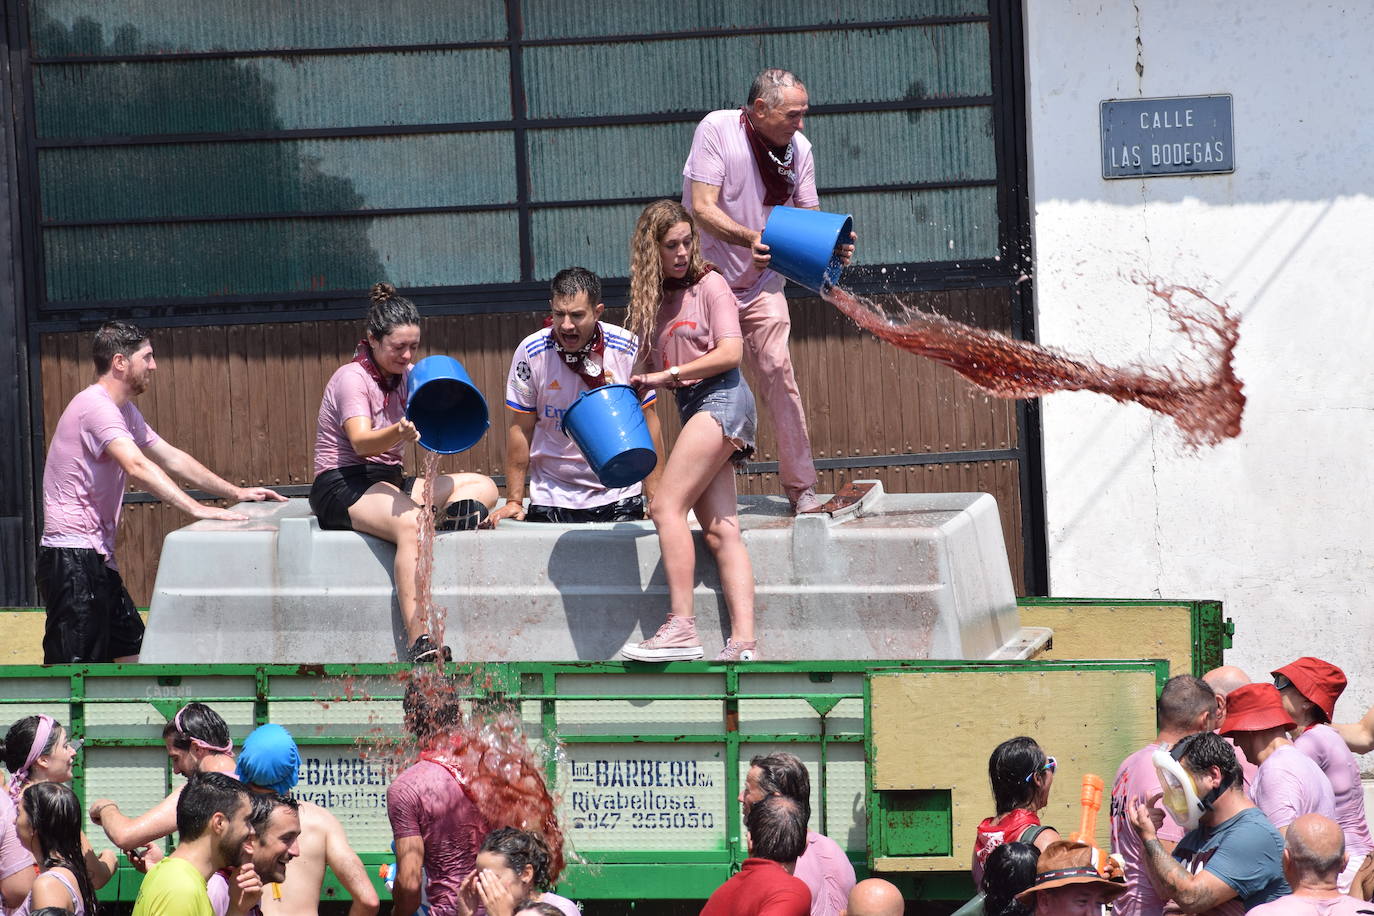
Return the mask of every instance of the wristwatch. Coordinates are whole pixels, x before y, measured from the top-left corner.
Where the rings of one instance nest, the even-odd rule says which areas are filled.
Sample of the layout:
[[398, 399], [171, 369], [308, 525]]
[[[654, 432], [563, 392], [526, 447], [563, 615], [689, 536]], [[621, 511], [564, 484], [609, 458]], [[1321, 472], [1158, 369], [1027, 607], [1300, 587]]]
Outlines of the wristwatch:
[[672, 381], [676, 382], [679, 381], [680, 367], [676, 365], [673, 365], [666, 370], [671, 377]]

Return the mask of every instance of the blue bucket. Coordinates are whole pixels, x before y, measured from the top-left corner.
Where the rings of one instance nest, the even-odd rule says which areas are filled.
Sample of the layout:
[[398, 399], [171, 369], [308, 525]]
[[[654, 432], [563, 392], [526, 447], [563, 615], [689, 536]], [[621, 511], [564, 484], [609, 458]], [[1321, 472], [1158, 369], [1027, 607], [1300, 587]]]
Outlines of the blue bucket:
[[853, 221], [852, 216], [778, 205], [774, 207], [764, 228], [760, 241], [770, 248], [770, 268], [791, 280], [818, 292], [838, 284], [844, 267], [835, 255], [835, 247], [841, 243], [849, 244]]
[[560, 427], [576, 444], [603, 485], [608, 488], [626, 487], [644, 480], [657, 464], [657, 457], [638, 393], [630, 385], [617, 384], [584, 391], [564, 413]]
[[480, 441], [489, 425], [489, 414], [485, 400], [460, 362], [446, 355], [434, 355], [422, 359], [412, 367], [408, 379], [406, 416], [420, 431], [420, 444], [431, 451], [442, 454], [453, 454], [467, 450]]

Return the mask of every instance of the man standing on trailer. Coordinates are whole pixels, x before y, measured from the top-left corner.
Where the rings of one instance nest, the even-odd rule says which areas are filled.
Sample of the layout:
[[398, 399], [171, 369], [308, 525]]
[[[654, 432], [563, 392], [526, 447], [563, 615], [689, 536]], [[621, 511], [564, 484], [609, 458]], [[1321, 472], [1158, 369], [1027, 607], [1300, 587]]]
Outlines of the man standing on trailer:
[[44, 527], [37, 558], [37, 583], [47, 612], [43, 664], [136, 661], [145, 629], [118, 571], [113, 552], [126, 481], [130, 478], [142, 489], [198, 519], [245, 520], [243, 514], [199, 503], [172, 481], [172, 474], [196, 488], [236, 502], [286, 499], [268, 488], [234, 486], [161, 437], [148, 425], [132, 401], [149, 388], [156, 365], [148, 334], [131, 324], [112, 320], [99, 327], [91, 349], [98, 380], [75, 396], [62, 413], [50, 443], [43, 475]]
[[[682, 203], [700, 222], [703, 257], [719, 267], [740, 303], [740, 324], [746, 344], [745, 360], [759, 374], [757, 387], [771, 416], [777, 441], [780, 481], [796, 513], [815, 512], [821, 507], [815, 491], [817, 481], [803, 406], [796, 383], [788, 345], [791, 324], [782, 276], [768, 268], [771, 256], [760, 238], [769, 215], [776, 204], [819, 210], [810, 142], [801, 133], [809, 102], [806, 88], [793, 73], [772, 67], [755, 77], [745, 108], [713, 111], [698, 124], [684, 171]], [[855, 246], [841, 244], [836, 253], [847, 265]]]

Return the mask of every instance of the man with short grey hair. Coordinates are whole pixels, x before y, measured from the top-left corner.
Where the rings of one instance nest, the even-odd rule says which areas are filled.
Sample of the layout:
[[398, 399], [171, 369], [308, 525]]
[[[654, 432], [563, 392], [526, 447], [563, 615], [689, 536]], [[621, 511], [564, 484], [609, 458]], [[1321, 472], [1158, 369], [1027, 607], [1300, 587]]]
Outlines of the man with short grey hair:
[[1319, 814], [1306, 814], [1295, 819], [1288, 827], [1282, 859], [1283, 872], [1293, 893], [1252, 909], [1253, 916], [1311, 916], [1314, 912], [1326, 916], [1355, 916], [1359, 914], [1374, 914], [1374, 906], [1355, 897], [1341, 894], [1337, 886], [1338, 878], [1347, 861], [1342, 828], [1334, 821]]
[[[788, 349], [791, 321], [780, 275], [769, 269], [770, 251], [759, 239], [774, 205], [819, 209], [811, 145], [801, 132], [809, 104], [806, 88], [793, 73], [772, 67], [756, 76], [744, 108], [712, 111], [698, 124], [684, 170], [682, 202], [700, 221], [702, 255], [719, 268], [740, 303], [740, 324], [746, 344], [746, 359], [758, 375], [757, 387], [773, 420], [778, 449], [779, 478], [795, 512], [815, 512], [821, 507], [814, 490], [817, 480], [803, 408]], [[852, 256], [853, 244], [844, 244], [836, 252], [846, 264]]]

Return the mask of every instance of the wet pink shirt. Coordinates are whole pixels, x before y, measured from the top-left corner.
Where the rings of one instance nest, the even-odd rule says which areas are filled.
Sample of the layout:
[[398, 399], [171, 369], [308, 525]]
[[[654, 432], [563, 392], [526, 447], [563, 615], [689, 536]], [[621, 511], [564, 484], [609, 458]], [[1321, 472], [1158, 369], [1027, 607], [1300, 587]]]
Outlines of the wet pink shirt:
[[131, 400], [119, 407], [103, 386], [94, 383], [74, 397], [61, 414], [50, 444], [43, 474], [44, 530], [40, 544], [52, 547], [86, 548], [100, 551], [110, 568], [117, 568], [114, 559], [115, 540], [127, 476], [122, 466], [105, 449], [117, 438], [128, 438], [142, 450], [159, 442], [159, 435], [149, 426]]
[[659, 310], [649, 362], [652, 369], [663, 370], [674, 365], [683, 365], [707, 354], [724, 338], [741, 338], [737, 301], [729, 286], [719, 272], [712, 271], [689, 288], [666, 295]]
[[315, 475], [331, 469], [370, 463], [399, 465], [403, 463], [404, 443], [399, 443], [381, 454], [365, 458], [357, 454], [344, 430], [344, 422], [355, 417], [370, 418], [374, 430], [395, 424], [405, 417], [405, 378], [395, 391], [384, 392], [359, 363], [351, 362], [337, 369], [325, 388], [318, 416], [314, 461]]
[[[515, 350], [507, 378], [506, 407], [515, 412], [537, 416], [530, 447], [528, 490], [531, 504], [581, 509], [606, 505], [641, 493], [641, 483], [611, 490], [602, 485], [578, 447], [561, 429], [563, 414], [588, 388], [585, 380], [570, 368], [551, 340], [548, 329], [527, 336]], [[639, 344], [625, 328], [600, 321], [605, 346], [602, 358], [607, 384], [626, 384], [632, 375]], [[656, 391], [648, 389], [640, 400], [646, 405], [656, 401]]]
[[[692, 211], [691, 182], [696, 181], [721, 188], [717, 203], [723, 212], [737, 223], [749, 229], [763, 230], [772, 208], [763, 204], [765, 187], [744, 126], [740, 121], [740, 108], [710, 112], [697, 126], [689, 155], [683, 169], [683, 206]], [[785, 278], [771, 270], [759, 270], [754, 266], [750, 249], [720, 241], [704, 231], [700, 233], [703, 257], [719, 266], [741, 302], [749, 302], [760, 293], [781, 291]], [[814, 166], [810, 142], [799, 132], [794, 135], [794, 168], [798, 177], [789, 206], [814, 209], [820, 204], [815, 185]]]
[[852, 863], [841, 847], [833, 839], [812, 831], [808, 831], [806, 850], [795, 862], [793, 874], [807, 885], [811, 893], [811, 916], [838, 916], [846, 908], [849, 894], [857, 881]]
[[1374, 846], [1368, 824], [1359, 767], [1353, 754], [1335, 729], [1326, 724], [1319, 724], [1305, 731], [1294, 740], [1294, 746], [1319, 766], [1330, 782], [1334, 798], [1336, 818], [1344, 833], [1347, 853], [1354, 859], [1371, 851]]
[[1251, 791], [1253, 800], [1276, 828], [1282, 829], [1302, 814], [1315, 813], [1336, 820], [1334, 798], [1331, 783], [1317, 765], [1293, 745], [1282, 745], [1272, 752], [1259, 767]]
[[[27, 868], [32, 868], [35, 863], [31, 854], [18, 838], [16, 826], [17, 814], [16, 808], [5, 787], [0, 786], [0, 879], [7, 878]], [[0, 904], [1, 911], [4, 904]]]
[[1293, 895], [1287, 895], [1265, 904], [1260, 905], [1248, 911], [1249, 916], [1356, 916], [1361, 913], [1368, 913], [1374, 908], [1368, 903], [1346, 895], [1323, 899]]
[[422, 760], [407, 769], [392, 783], [387, 792], [388, 815], [395, 839], [419, 835], [424, 841], [423, 864], [427, 883], [425, 889], [430, 902], [432, 916], [447, 916], [455, 911], [459, 885], [475, 867], [476, 854], [488, 829], [483, 817], [449, 770], [438, 763]]
[[[1164, 746], [1155, 742], [1131, 754], [1119, 766], [1111, 792], [1110, 812], [1111, 850], [1122, 856], [1128, 890], [1114, 901], [1114, 911], [1121, 916], [1158, 916], [1163, 910], [1165, 902], [1154, 885], [1144, 861], [1143, 844], [1129, 820], [1130, 805], [1136, 799], [1146, 802], [1161, 791], [1158, 773], [1152, 762], [1153, 753]], [[1160, 840], [1174, 844], [1181, 840], [1185, 832], [1172, 818], [1166, 816], [1165, 823], [1156, 831]]]

